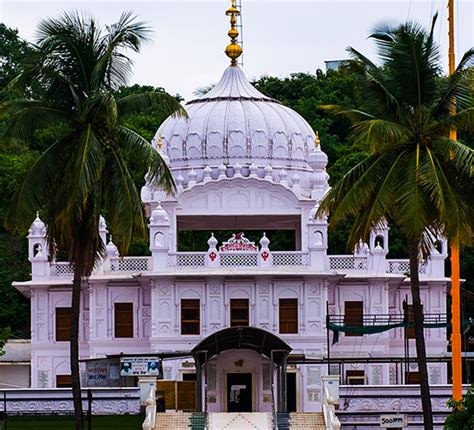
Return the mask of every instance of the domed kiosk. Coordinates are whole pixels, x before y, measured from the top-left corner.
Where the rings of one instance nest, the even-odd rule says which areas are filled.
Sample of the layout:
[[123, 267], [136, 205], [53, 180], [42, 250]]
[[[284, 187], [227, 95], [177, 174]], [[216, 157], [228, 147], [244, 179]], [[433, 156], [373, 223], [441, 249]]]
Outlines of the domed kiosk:
[[[410, 286], [405, 275], [409, 267], [408, 259], [387, 259], [389, 248], [388, 225], [375, 226], [367, 244], [361, 242], [350, 255], [328, 255], [328, 219], [316, 217], [318, 203], [328, 190], [327, 157], [322, 150], [318, 135], [299, 114], [253, 88], [236, 62], [242, 50], [237, 43], [236, 17], [239, 11], [233, 6], [227, 11], [231, 21], [231, 42], [225, 50], [232, 61], [215, 88], [186, 104], [187, 117], [169, 116], [158, 129], [152, 143], [169, 166], [177, 188], [170, 195], [147, 181], [142, 189], [142, 198], [149, 216], [149, 256], [119, 256], [102, 218], [98, 229], [108, 253], [84, 284], [81, 329], [81, 359], [97, 361], [85, 370], [84, 380], [92, 380], [99, 367], [114, 384], [134, 385], [146, 372], [118, 377], [111, 364], [98, 366], [97, 360], [141, 361], [145, 355], [162, 364], [162, 390], [177, 390], [168, 393], [166, 409], [192, 409], [208, 412], [250, 411], [270, 414], [278, 412], [321, 412], [324, 402], [323, 380], [350, 382], [374, 385], [377, 396], [387, 392], [379, 387], [405, 383], [416, 369], [404, 359], [413, 348], [413, 342], [401, 327], [370, 336], [363, 331], [367, 324], [385, 325], [404, 320], [410, 296]], [[68, 353], [63, 340], [68, 328], [61, 327], [70, 311], [71, 268], [67, 262], [51, 261], [47, 254], [46, 227], [37, 217], [28, 235], [32, 280], [13, 285], [31, 299], [32, 343], [31, 386], [45, 388], [54, 386], [61, 377], [70, 374]], [[426, 314], [445, 316], [448, 279], [444, 276], [445, 242], [439, 251], [433, 252], [420, 269], [421, 294]], [[426, 340], [427, 354], [433, 356], [446, 349], [446, 329], [430, 327]], [[182, 248], [182, 231], [206, 231], [206, 242], [193, 252]], [[441, 360], [429, 362], [430, 383], [441, 384], [447, 380], [446, 364]], [[397, 409], [393, 398], [388, 395], [384, 411]], [[346, 326], [359, 328], [357, 333], [343, 334]], [[196, 390], [175, 388], [184, 383], [197, 386]], [[277, 239], [289, 239], [277, 250]]]

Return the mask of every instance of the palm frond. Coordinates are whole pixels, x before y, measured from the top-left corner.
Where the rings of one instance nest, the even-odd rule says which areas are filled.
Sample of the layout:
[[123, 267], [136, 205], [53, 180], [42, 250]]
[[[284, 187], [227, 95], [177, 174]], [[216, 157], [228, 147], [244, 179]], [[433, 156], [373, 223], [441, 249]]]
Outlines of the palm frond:
[[323, 111], [327, 112], [332, 115], [337, 115], [342, 116], [346, 118], [353, 124], [357, 122], [374, 118], [371, 114], [355, 109], [348, 109], [341, 106], [335, 105], [320, 105], [316, 107]]
[[405, 141], [411, 134], [410, 130], [398, 123], [382, 119], [371, 119], [357, 122], [351, 129], [350, 136], [355, 145], [363, 147], [369, 147], [372, 152], [377, 152], [383, 150], [383, 149]]
[[6, 214], [5, 221], [5, 226], [9, 229], [13, 231], [19, 232], [28, 227], [34, 217], [34, 213], [42, 208], [50, 200], [51, 194], [55, 189], [62, 172], [58, 168], [61, 164], [61, 147], [64, 142], [59, 140], [49, 147], [35, 162], [30, 169], [13, 196]]
[[121, 16], [118, 22], [107, 27], [107, 32], [102, 38], [100, 42], [101, 48], [101, 54], [94, 68], [92, 79], [96, 87], [100, 83], [105, 82], [110, 89], [115, 89], [122, 85], [125, 85], [131, 75], [132, 60], [121, 52], [122, 49], [129, 49], [135, 52], [139, 51], [143, 43], [149, 39], [150, 28], [144, 22], [134, 22], [135, 18], [131, 12], [125, 12]]
[[148, 174], [148, 180], [155, 186], [161, 188], [170, 193], [174, 191], [175, 186], [173, 178], [168, 167], [158, 152], [142, 137], [137, 133], [123, 126], [120, 126], [118, 132], [118, 141], [123, 148], [129, 150], [139, 159], [143, 161], [150, 166]]
[[59, 196], [64, 208], [60, 216], [66, 219], [70, 219], [71, 213], [78, 211], [81, 213], [87, 202], [90, 191], [101, 179], [104, 165], [103, 152], [102, 146], [91, 123], [86, 128], [79, 133], [76, 140], [73, 143], [71, 151], [65, 165], [65, 171], [66, 175], [63, 179], [63, 184], [58, 190]]
[[7, 115], [12, 115], [5, 133], [6, 136], [16, 138], [25, 141], [29, 141], [33, 138], [34, 134], [38, 129], [45, 128], [57, 123], [70, 121], [70, 117], [69, 113], [57, 108], [52, 105], [45, 103], [36, 101], [19, 100], [4, 103], [0, 108], [0, 116]]
[[352, 72], [358, 79], [361, 82], [368, 99], [372, 100], [373, 105], [377, 106], [377, 110], [385, 115], [390, 119], [400, 121], [402, 110], [399, 102], [392, 89], [389, 88], [387, 84], [389, 82], [382, 69], [378, 67], [362, 54], [353, 48], [350, 47], [347, 49], [355, 61], [350, 62], [350, 68]]
[[108, 190], [104, 198], [104, 209], [107, 211], [109, 223], [113, 228], [113, 232], [114, 241], [118, 247], [121, 255], [126, 255], [133, 236], [138, 235], [142, 236], [145, 234], [144, 211], [141, 200], [128, 169], [119, 153], [113, 147], [106, 156], [107, 172], [104, 178], [104, 189]]
[[163, 91], [153, 91], [151, 92], [145, 92], [137, 94], [132, 94], [124, 97], [118, 100], [117, 103], [119, 115], [122, 117], [142, 111], [155, 105], [155, 104], [164, 106], [165, 110], [169, 115], [187, 117], [187, 112], [175, 98]]

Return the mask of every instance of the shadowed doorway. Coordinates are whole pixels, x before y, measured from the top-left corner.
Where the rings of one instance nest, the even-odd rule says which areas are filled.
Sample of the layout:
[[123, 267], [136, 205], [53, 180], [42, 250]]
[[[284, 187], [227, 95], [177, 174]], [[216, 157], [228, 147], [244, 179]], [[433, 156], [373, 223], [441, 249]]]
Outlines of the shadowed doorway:
[[252, 373], [227, 373], [227, 408], [228, 412], [252, 412]]

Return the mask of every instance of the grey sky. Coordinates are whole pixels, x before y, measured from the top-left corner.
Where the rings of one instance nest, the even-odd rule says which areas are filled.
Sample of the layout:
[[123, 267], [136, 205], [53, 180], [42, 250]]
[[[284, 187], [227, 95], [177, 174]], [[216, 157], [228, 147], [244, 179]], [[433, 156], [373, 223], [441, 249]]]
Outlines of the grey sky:
[[[347, 58], [345, 49], [349, 44], [373, 58], [374, 54], [373, 43], [366, 37], [375, 24], [388, 20], [398, 22], [411, 18], [428, 25], [434, 12], [439, 12], [436, 36], [442, 47], [443, 61], [447, 63], [447, 0], [432, 0], [322, 1], [286, 1], [242, 0], [244, 33], [244, 70], [249, 78], [258, 77], [265, 74], [283, 77], [295, 72], [313, 72], [318, 68], [324, 69], [324, 60]], [[164, 1], [152, 0], [146, 1], [112, 0], [100, 1], [62, 0], [50, 1], [12, 0], [0, 0], [0, 20], [10, 27], [18, 28], [21, 37], [34, 41], [36, 26], [43, 17], [57, 16], [63, 11], [77, 9], [89, 12], [103, 24], [109, 24], [115, 21], [123, 10], [133, 10], [140, 19], [149, 23], [153, 29], [153, 42], [147, 44], [141, 53], [134, 57], [135, 64], [132, 82], [163, 87], [172, 94], [178, 93], [189, 99], [195, 89], [216, 82], [229, 62], [223, 51], [228, 42], [227, 31], [230, 23], [224, 13], [231, 1], [224, 0], [203, 2], [187, 0]], [[470, 0], [456, 0], [456, 36], [457, 60], [470, 47], [474, 46], [474, 2]]]

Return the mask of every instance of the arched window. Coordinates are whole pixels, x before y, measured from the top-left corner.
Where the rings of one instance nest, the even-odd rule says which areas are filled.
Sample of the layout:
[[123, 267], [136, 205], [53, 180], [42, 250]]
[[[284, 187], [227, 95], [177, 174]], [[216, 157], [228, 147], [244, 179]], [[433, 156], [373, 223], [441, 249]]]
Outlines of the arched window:
[[314, 245], [320, 246], [323, 245], [323, 234], [321, 231], [317, 230], [313, 232], [313, 241]]
[[381, 235], [377, 235], [374, 242], [375, 248], [381, 247], [380, 248], [384, 249], [384, 237]]
[[43, 251], [43, 246], [39, 243], [38, 243], [33, 246], [33, 256], [36, 257], [42, 257], [44, 256]]
[[165, 245], [165, 241], [164, 234], [161, 232], [157, 232], [154, 237], [154, 246], [157, 247], [162, 247]]

